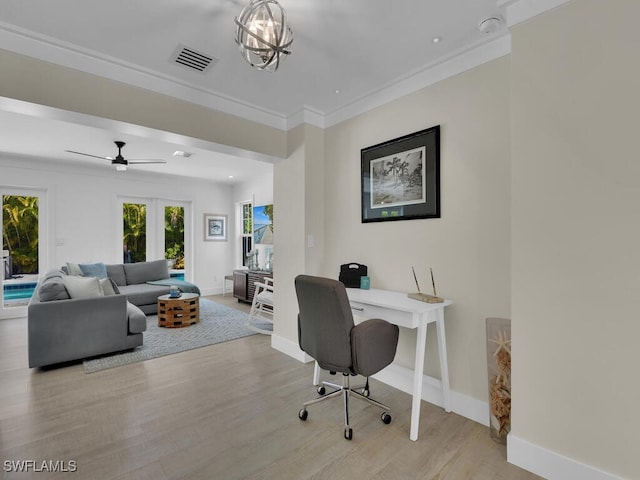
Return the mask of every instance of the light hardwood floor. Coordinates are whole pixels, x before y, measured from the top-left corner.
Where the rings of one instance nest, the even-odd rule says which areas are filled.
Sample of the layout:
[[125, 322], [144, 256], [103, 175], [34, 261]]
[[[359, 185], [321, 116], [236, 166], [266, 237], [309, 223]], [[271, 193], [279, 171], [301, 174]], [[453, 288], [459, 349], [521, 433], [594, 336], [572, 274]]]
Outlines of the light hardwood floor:
[[[375, 381], [371, 385], [372, 396], [392, 406], [393, 422], [385, 426], [379, 419], [379, 411], [354, 400], [351, 404], [351, 418], [355, 436], [351, 442], [343, 439], [341, 404], [336, 399], [310, 408], [308, 421], [302, 422], [296, 417], [302, 402], [314, 397], [315, 389], [310, 385], [313, 364], [305, 365], [270, 348], [270, 337], [256, 335], [221, 344], [86, 375], [80, 363], [50, 370], [29, 370], [26, 363], [26, 319], [0, 320], [0, 478], [149, 479], [322, 479], [326, 478], [423, 479], [530, 479], [539, 478], [506, 462], [505, 448], [490, 440], [488, 428], [423, 401], [419, 441], [409, 441], [410, 396]], [[65, 461], [77, 463], [76, 473], [11, 473], [4, 471], [5, 460]], [[248, 311], [247, 305], [238, 305], [229, 297], [209, 297]]]

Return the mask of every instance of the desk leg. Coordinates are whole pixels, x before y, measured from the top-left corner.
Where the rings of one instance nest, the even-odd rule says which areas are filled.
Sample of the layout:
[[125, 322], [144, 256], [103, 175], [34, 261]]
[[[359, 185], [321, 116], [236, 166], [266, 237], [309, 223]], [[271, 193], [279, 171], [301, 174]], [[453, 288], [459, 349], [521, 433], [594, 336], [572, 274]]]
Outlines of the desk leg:
[[445, 333], [444, 316], [444, 309], [440, 309], [435, 313], [436, 317], [436, 326], [438, 341], [439, 360], [441, 371], [441, 381], [443, 396], [444, 411], [451, 412], [451, 395], [450, 391], [448, 367], [447, 352]]
[[410, 439], [415, 442], [418, 438], [420, 411], [422, 398], [423, 376], [427, 331], [427, 327], [426, 322], [420, 322], [417, 331], [414, 372], [413, 391], [412, 408], [410, 434]]
[[317, 362], [317, 360], [314, 364], [313, 384], [314, 386], [318, 386], [320, 382], [320, 368]]

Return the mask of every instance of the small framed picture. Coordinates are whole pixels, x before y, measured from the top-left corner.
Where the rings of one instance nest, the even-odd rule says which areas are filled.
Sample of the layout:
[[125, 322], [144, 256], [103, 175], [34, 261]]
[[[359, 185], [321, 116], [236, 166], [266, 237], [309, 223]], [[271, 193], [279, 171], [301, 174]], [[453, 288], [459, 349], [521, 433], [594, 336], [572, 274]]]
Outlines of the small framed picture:
[[206, 213], [204, 216], [204, 241], [227, 241], [227, 215], [219, 214], [210, 214]]

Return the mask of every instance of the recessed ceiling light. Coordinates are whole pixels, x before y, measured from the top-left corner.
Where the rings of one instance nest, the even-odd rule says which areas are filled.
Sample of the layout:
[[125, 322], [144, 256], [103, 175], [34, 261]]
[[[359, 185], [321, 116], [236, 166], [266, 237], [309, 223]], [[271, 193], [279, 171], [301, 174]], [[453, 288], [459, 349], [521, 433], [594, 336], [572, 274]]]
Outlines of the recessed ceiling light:
[[336, 94], [340, 94], [340, 90], [338, 89], [336, 89], [335, 92]]
[[235, 177], [233, 175], [229, 175], [228, 177], [229, 179], [233, 179]]
[[440, 43], [442, 39], [442, 37], [438, 36], [432, 38], [432, 42], [438, 44], [436, 43]]
[[173, 154], [173, 156], [178, 156], [187, 158], [193, 155], [191, 154], [193, 153], [182, 151], [175, 151]]

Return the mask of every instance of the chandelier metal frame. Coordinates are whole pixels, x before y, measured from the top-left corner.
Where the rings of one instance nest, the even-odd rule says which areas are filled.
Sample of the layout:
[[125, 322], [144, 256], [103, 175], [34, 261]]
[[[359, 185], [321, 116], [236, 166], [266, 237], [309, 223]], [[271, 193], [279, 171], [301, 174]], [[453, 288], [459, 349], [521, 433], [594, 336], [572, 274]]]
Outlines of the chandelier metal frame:
[[287, 16], [282, 6], [275, 0], [251, 0], [250, 4], [245, 7], [235, 19], [236, 29], [235, 40], [241, 51], [243, 58], [252, 66], [260, 70], [276, 71], [285, 57], [291, 54], [291, 47], [294, 37], [293, 32], [288, 24]]

